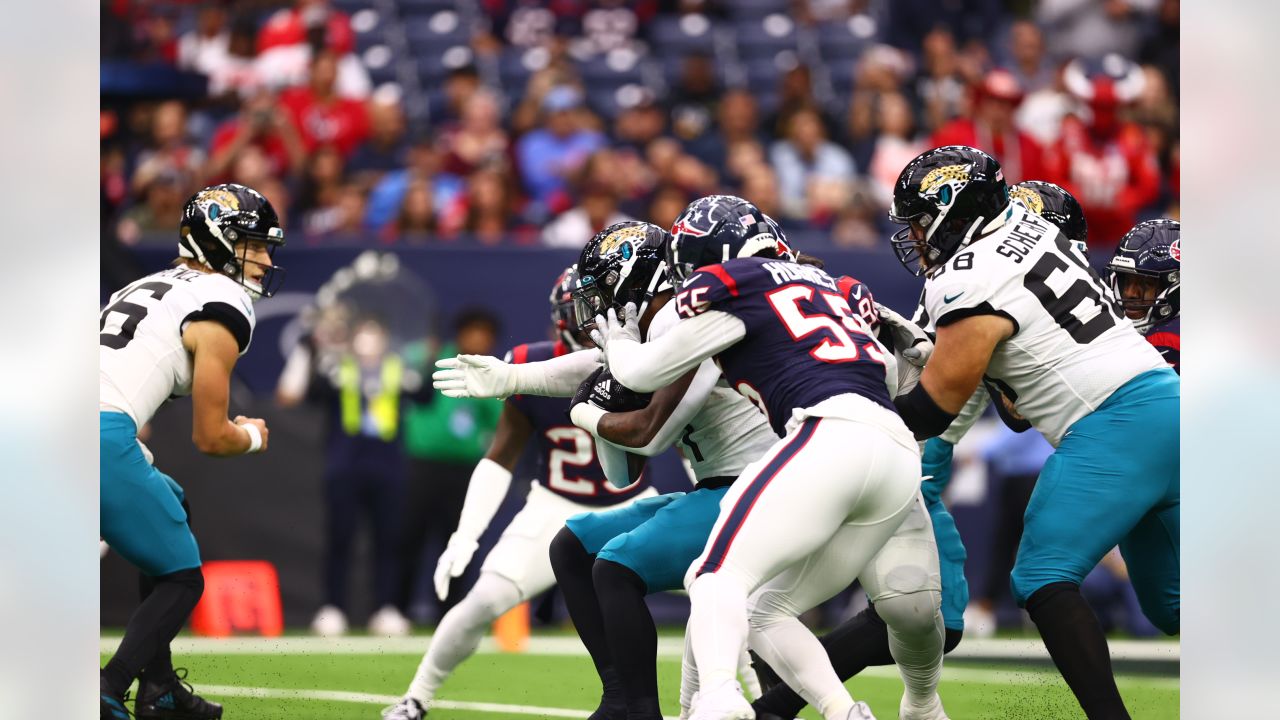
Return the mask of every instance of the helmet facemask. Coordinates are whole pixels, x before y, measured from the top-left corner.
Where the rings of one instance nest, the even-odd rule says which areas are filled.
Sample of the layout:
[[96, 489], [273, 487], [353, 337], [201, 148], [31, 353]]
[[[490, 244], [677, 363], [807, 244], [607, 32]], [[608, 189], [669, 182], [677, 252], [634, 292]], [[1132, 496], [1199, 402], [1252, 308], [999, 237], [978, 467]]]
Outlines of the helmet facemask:
[[[1141, 318], [1129, 318], [1135, 327], [1141, 334], [1146, 334], [1159, 325], [1174, 319], [1178, 314], [1178, 298], [1180, 290], [1180, 271], [1176, 270], [1163, 273], [1152, 273], [1118, 267], [1114, 259], [1112, 263], [1111, 283], [1113, 291], [1126, 315], [1132, 311], [1144, 312]], [[1150, 300], [1143, 297], [1125, 299], [1124, 292], [1129, 284], [1140, 279], [1147, 280], [1156, 284], [1157, 292]]]

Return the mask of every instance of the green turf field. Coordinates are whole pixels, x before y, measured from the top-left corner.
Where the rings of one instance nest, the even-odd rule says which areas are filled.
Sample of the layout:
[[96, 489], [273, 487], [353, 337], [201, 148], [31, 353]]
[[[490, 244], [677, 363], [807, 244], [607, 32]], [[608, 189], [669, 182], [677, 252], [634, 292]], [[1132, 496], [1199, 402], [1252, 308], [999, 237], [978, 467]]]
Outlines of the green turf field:
[[[407, 654], [239, 654], [177, 654], [176, 664], [187, 667], [197, 690], [225, 705], [227, 720], [337, 720], [379, 718], [381, 708], [395, 700], [410, 680], [420, 657]], [[435, 720], [495, 720], [499, 718], [584, 717], [593, 709], [600, 690], [587, 656], [480, 653], [464, 663], [443, 690], [429, 716]], [[950, 716], [955, 720], [1044, 720], [1082, 717], [1072, 695], [1056, 674], [1042, 670], [1018, 670], [952, 662], [946, 667], [941, 692]], [[1178, 717], [1178, 690], [1175, 678], [1121, 677], [1118, 683], [1135, 720], [1168, 720]], [[848, 683], [854, 697], [868, 701], [880, 719], [895, 718], [902, 685], [891, 668], [876, 668]], [[665, 715], [678, 716], [679, 660], [665, 657], [659, 667]], [[819, 717], [809, 709], [803, 718]]]

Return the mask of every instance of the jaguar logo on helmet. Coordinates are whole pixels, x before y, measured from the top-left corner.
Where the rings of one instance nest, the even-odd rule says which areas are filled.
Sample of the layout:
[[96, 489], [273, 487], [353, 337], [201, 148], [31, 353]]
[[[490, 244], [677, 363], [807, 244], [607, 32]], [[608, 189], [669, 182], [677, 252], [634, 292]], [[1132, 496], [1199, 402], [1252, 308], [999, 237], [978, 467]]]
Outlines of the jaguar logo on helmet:
[[646, 233], [643, 225], [634, 225], [621, 228], [613, 232], [602, 241], [599, 247], [599, 253], [602, 257], [616, 251], [620, 251], [624, 259], [629, 259], [634, 250], [634, 243], [643, 242]]
[[1010, 194], [1011, 198], [1018, 201], [1034, 213], [1038, 215], [1043, 215], [1045, 204], [1041, 195], [1033, 189], [1019, 185], [1010, 186]]
[[921, 182], [919, 192], [920, 196], [929, 199], [936, 199], [938, 205], [943, 206], [950, 205], [958, 193], [969, 183], [974, 164], [970, 163], [963, 165], [952, 165], [935, 168], [928, 173]]

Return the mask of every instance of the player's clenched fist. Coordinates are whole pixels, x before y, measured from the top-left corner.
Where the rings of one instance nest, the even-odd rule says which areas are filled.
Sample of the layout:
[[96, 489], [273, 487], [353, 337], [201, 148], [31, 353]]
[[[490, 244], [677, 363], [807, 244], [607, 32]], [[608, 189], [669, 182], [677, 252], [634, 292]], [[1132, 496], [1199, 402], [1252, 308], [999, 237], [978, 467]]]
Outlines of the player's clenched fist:
[[263, 452], [267, 451], [269, 430], [264, 420], [257, 418], [251, 418], [244, 416], [236, 416], [233, 422], [245, 430], [249, 437], [251, 443], [245, 453]]

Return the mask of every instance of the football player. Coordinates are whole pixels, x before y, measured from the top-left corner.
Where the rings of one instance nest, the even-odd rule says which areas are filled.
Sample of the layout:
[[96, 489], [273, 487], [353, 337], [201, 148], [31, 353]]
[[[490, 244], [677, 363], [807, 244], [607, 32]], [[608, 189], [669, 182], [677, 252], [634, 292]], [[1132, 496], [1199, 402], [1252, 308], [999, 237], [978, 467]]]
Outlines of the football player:
[[1081, 580], [1110, 548], [1120, 545], [1145, 613], [1160, 629], [1176, 634], [1179, 625], [1178, 522], [1178, 436], [1179, 380], [1153, 347], [1136, 332], [1111, 292], [1055, 225], [1010, 199], [998, 162], [978, 149], [949, 145], [923, 153], [904, 168], [896, 184], [891, 219], [908, 226], [894, 235], [893, 245], [904, 267], [925, 278], [922, 319], [937, 343], [916, 387], [894, 399], [901, 415], [918, 438], [936, 437], [951, 425], [984, 377], [1056, 448], [1041, 473], [1030, 502], [1012, 579], [1013, 596], [1030, 614], [1060, 671], [1090, 718], [1128, 718], [1112, 674], [1105, 635], [1079, 590]]
[[[437, 596], [447, 598], [450, 581], [464, 573], [478, 547], [478, 542], [507, 494], [518, 459], [527, 452], [536, 468], [525, 506], [511, 522], [485, 560], [472, 591], [443, 617], [406, 693], [399, 703], [382, 711], [385, 720], [416, 720], [425, 717], [436, 692], [455, 668], [474, 653], [483, 634], [493, 621], [516, 605], [550, 588], [555, 582], [547, 547], [568, 518], [595, 507], [625, 505], [657, 494], [645, 477], [619, 488], [607, 482], [599, 464], [591, 434], [567, 422], [565, 399], [520, 395], [507, 397], [491, 447], [472, 473], [458, 527], [439, 560], [434, 579]], [[560, 339], [518, 345], [507, 354], [505, 362], [518, 365], [568, 356], [592, 343], [575, 322], [571, 292], [578, 282], [577, 268], [571, 266], [559, 276], [551, 293], [552, 317]]]
[[1180, 222], [1167, 219], [1158, 219], [1140, 222], [1123, 237], [1113, 257], [1108, 263], [1113, 291], [1121, 301], [1125, 314], [1158, 350], [1171, 368], [1180, 373], [1180, 240]]
[[271, 295], [282, 276], [272, 262], [273, 251], [285, 242], [276, 211], [260, 193], [243, 185], [225, 184], [205, 188], [186, 201], [179, 226], [179, 257], [170, 268], [143, 278], [114, 293], [100, 317], [100, 519], [102, 539], [140, 570], [141, 603], [130, 619], [119, 648], [100, 673], [100, 717], [127, 720], [126, 692], [136, 677], [140, 681], [133, 713], [139, 718], [221, 718], [223, 708], [196, 695], [172, 665], [169, 646], [203, 594], [200, 552], [190, 527], [184, 491], [176, 481], [154, 467], [151, 452], [137, 439], [137, 432], [169, 397], [192, 395], [193, 443], [205, 454], [224, 457], [266, 451], [269, 433], [264, 420], [239, 416], [228, 420], [230, 377], [235, 363], [249, 348], [255, 321], [253, 301]]
[[[982, 414], [991, 398], [990, 390], [985, 385], [978, 388], [956, 421], [941, 435], [926, 441], [922, 457], [923, 480], [921, 490], [932, 521], [940, 562], [943, 618], [946, 632], [945, 654], [954, 649], [963, 638], [965, 609], [969, 601], [968, 584], [963, 572], [967, 553], [954, 521], [940, 498], [950, 481], [954, 446]], [[847, 680], [869, 666], [892, 664], [886, 628], [872, 605], [823, 636], [822, 642], [832, 660], [833, 667], [842, 680]], [[1059, 227], [1083, 258], [1087, 258], [1087, 225], [1082, 208], [1071, 194], [1056, 184], [1031, 180], [1010, 187], [1011, 198]], [[806, 704], [802, 697], [778, 681], [776, 674], [757, 656], [754, 664], [768, 690], [753, 703], [759, 720], [776, 720], [795, 717]], [[1001, 396], [995, 405], [998, 414], [1011, 429], [1021, 433], [1031, 426], [1025, 419], [1010, 413]], [[922, 305], [917, 308], [914, 322], [921, 322]]]
[[[698, 231], [699, 217], [689, 216], [690, 232], [678, 221], [668, 255], [668, 270], [680, 284], [674, 301], [681, 320], [660, 337], [641, 344], [633, 312], [597, 319], [610, 371], [625, 386], [644, 393], [665, 386], [714, 355], [730, 386], [759, 407], [781, 440], [745, 470], [726, 494], [706, 547], [685, 575], [692, 602], [689, 637], [701, 688], [692, 718], [755, 718], [735, 681], [738, 657], [750, 632], [753, 646], [783, 674], [783, 679], [829, 718], [870, 718], [866, 703], [855, 703], [833, 670], [819, 642], [796, 617], [859, 578], [889, 624], [890, 643], [907, 687], [900, 710], [904, 718], [945, 718], [936, 692], [943, 647], [936, 550], [919, 493], [919, 453], [889, 400], [886, 352], [840, 292], [839, 284], [822, 270], [797, 264], [781, 239], [761, 232], [744, 241]], [[902, 548], [897, 562], [871, 562], [901, 526], [924, 536]], [[885, 575], [906, 565], [927, 579], [927, 589], [901, 593]]]
[[[598, 716], [632, 720], [661, 718], [656, 673], [657, 635], [644, 595], [682, 589], [685, 570], [702, 549], [719, 511], [719, 501], [747, 463], [761, 456], [777, 440], [752, 404], [719, 383], [720, 371], [710, 359], [653, 395], [646, 404], [618, 402], [630, 393], [600, 368], [582, 383], [571, 407], [571, 420], [598, 437], [603, 466], [615, 484], [630, 482], [626, 453], [653, 457], [676, 443], [691, 467], [697, 482], [689, 493], [671, 493], [622, 509], [584, 514], [570, 518], [552, 546], [552, 560], [574, 624], [599, 669], [605, 690]], [[652, 341], [678, 321], [664, 263], [669, 232], [648, 223], [624, 222], [605, 229], [586, 245], [579, 261], [584, 281], [576, 293], [579, 316], [593, 317], [608, 308], [620, 309], [630, 304], [637, 310], [641, 332]], [[735, 198], [739, 215], [752, 216], [775, 237], [782, 234], [756, 207]]]

